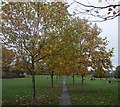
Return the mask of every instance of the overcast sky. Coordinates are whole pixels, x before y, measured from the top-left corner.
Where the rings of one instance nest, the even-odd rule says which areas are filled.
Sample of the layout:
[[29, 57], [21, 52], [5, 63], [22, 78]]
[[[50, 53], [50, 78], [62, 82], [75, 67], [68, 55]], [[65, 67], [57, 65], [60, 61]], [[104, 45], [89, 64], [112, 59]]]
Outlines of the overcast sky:
[[[115, 18], [115, 19], [102, 22], [96, 22], [97, 24], [102, 30], [101, 36], [103, 37], [107, 37], [107, 39], [109, 42], [108, 49], [114, 48], [114, 56], [115, 57], [111, 58], [113, 65], [116, 65], [114, 66], [118, 65], [118, 18]], [[107, 4], [103, 2], [104, 3], [98, 3], [98, 1], [96, 0], [78, 0], [79, 2], [84, 3], [89, 3], [86, 1], [88, 1], [94, 5], [96, 6], [101, 5], [103, 6]], [[78, 8], [78, 6], [72, 5], [70, 9], [69, 8], [70, 13], [74, 8]], [[69, 3], [70, 3], [74, 0], [65, 0]], [[81, 14], [80, 16], [83, 18]], [[117, 1], [119, 0], [115, 0]], [[92, 19], [94, 19], [93, 17]]]
[[105, 22], [100, 22], [96, 24], [101, 28], [102, 28], [103, 32], [101, 34], [102, 37], [107, 37], [107, 39], [109, 42], [108, 49], [109, 47], [109, 49], [113, 47], [114, 49], [114, 57], [111, 59], [113, 63], [113, 65], [118, 65], [118, 18], [115, 18], [117, 19], [107, 21]]

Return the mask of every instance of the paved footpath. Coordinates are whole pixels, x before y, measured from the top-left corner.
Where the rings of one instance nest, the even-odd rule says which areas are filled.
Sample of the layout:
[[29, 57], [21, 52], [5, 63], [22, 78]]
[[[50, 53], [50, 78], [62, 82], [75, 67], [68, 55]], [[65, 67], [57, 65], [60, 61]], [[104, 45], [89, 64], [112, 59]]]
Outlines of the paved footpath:
[[69, 94], [68, 93], [66, 85], [65, 78], [63, 81], [63, 85], [62, 90], [61, 99], [60, 106], [67, 105], [71, 106], [72, 105]]

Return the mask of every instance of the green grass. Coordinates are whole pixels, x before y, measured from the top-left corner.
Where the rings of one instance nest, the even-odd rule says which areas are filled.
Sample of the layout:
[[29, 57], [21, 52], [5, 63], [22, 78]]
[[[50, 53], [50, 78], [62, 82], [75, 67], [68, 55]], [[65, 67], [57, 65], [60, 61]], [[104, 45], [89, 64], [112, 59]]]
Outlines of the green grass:
[[[102, 80], [98, 79], [94, 80], [90, 80], [90, 76], [85, 77], [84, 83], [82, 87], [81, 82], [81, 77], [77, 76], [75, 78], [75, 84], [73, 87], [72, 82], [72, 78], [67, 78], [66, 82], [67, 80], [68, 91], [71, 97], [72, 103], [74, 105], [118, 105], [118, 82], [114, 82], [116, 81], [114, 79]], [[108, 81], [109, 80], [113, 81], [111, 83], [107, 83]]]
[[[27, 77], [25, 78], [6, 79], [3, 79], [2, 82], [2, 101], [3, 105], [9, 105], [24, 104], [22, 105], [26, 104], [30, 104], [31, 100], [32, 85], [31, 81], [31, 77]], [[56, 80], [56, 78], [54, 78], [54, 88], [51, 87], [51, 77], [49, 76], [36, 76], [36, 92], [37, 104], [42, 105], [40, 104], [50, 105], [52, 105], [50, 104], [55, 105], [59, 104], [60, 100], [62, 86], [61, 82], [62, 84], [62, 79], [59, 81]]]
[[2, 79], [0, 77], [0, 107], [1, 107], [2, 95]]
[[[85, 77], [84, 84], [82, 87], [81, 83], [81, 79], [79, 76], [75, 76], [75, 83], [74, 87], [72, 84], [72, 79], [71, 77], [67, 78], [66, 79], [67, 84], [68, 92], [70, 95], [72, 102], [73, 105], [118, 105], [118, 82], [114, 82], [116, 81], [113, 79], [103, 80], [98, 79], [94, 80], [90, 80], [90, 76]], [[31, 104], [31, 96], [32, 88], [31, 77], [27, 77], [25, 78], [7, 79], [3, 79], [2, 82], [2, 95], [3, 105], [8, 105], [29, 104], [27, 105]], [[51, 87], [51, 77], [49, 76], [36, 76], [36, 92], [37, 104], [40, 105], [42, 104], [47, 105], [57, 105], [61, 102], [60, 101], [62, 86], [62, 79], [61, 79], [57, 81], [55, 77], [54, 80], [54, 88]], [[107, 83], [108, 80], [110, 80], [113, 82], [111, 83]]]

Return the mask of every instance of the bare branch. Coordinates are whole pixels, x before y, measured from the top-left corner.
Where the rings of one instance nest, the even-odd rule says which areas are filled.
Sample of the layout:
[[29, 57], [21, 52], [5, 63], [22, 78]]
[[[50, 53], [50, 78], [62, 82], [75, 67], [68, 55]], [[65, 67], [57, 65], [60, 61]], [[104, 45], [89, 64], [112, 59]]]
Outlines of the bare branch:
[[[101, 22], [114, 19], [115, 18], [119, 16], [120, 16], [120, 12], [118, 8], [120, 7], [120, 4], [111, 4], [108, 2], [109, 3], [105, 6], [96, 6], [92, 5], [88, 0], [88, 4], [84, 4], [78, 1], [74, 0], [74, 3], [76, 3], [81, 6], [82, 6], [82, 10], [81, 8], [79, 9], [75, 9], [76, 12], [74, 12], [74, 16], [75, 15], [83, 14], [84, 16], [87, 15], [92, 16], [97, 18], [101, 18], [100, 19], [96, 19], [96, 20], [90, 22]], [[105, 13], [102, 13], [103, 10], [105, 10]]]
[[120, 5], [120, 4], [115, 5], [117, 4], [113, 5], [115, 4], [113, 4], [105, 6], [99, 6], [87, 5], [82, 3], [75, 0], [74, 1], [74, 2], [79, 4], [80, 5], [84, 6], [84, 7], [97, 8], [104, 9], [110, 7], [115, 7], [113, 6], [119, 7]]

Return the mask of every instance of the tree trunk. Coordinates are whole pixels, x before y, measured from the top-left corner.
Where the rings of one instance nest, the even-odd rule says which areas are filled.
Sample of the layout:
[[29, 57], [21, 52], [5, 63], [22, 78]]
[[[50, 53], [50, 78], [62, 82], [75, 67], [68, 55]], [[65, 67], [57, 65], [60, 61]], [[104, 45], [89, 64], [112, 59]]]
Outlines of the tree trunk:
[[74, 84], [74, 73], [73, 75], [73, 86]]
[[84, 76], [82, 76], [82, 86], [84, 82]]
[[53, 88], [53, 79], [54, 73], [53, 75], [54, 71], [53, 70], [51, 76], [52, 84], [51, 84]]
[[35, 92], [36, 94], [35, 85], [35, 73], [33, 71], [32, 76], [32, 105], [35, 105], [36, 101], [36, 97], [34, 96], [36, 96]]
[[84, 76], [82, 74], [82, 79], [81, 83], [82, 81], [81, 86], [81, 91], [82, 93], [84, 89], [83, 88], [84, 80]]
[[35, 83], [35, 73], [34, 69], [35, 71], [34, 61], [34, 57], [32, 57], [32, 73], [31, 71], [32, 75], [32, 105], [35, 105], [36, 101], [36, 96]]

